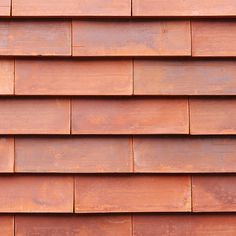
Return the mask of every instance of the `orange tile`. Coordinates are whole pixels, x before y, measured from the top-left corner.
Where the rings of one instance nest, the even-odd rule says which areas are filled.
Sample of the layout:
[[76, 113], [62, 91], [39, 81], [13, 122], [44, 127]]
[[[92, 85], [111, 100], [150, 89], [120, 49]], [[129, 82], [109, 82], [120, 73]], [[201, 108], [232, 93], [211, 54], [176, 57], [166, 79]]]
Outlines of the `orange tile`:
[[68, 235], [93, 236], [131, 236], [131, 217], [127, 215], [126, 216], [116, 215], [85, 215], [81, 216], [61, 215], [54, 215], [48, 216], [50, 215], [17, 215], [15, 220], [16, 230], [15, 236], [25, 236], [37, 234], [35, 235], [40, 236], [62, 236]]
[[236, 65], [235, 61], [231, 60], [177, 60], [135, 60], [134, 65], [134, 94], [141, 95], [236, 95]]
[[73, 55], [76, 56], [184, 56], [191, 55], [190, 21], [75, 21], [73, 23]]
[[233, 0], [214, 0], [214, 5], [211, 0], [206, 0], [202, 1], [196, 0], [189, 0], [185, 1], [179, 0], [170, 0], [166, 1], [160, 0], [132, 0], [133, 10], [133, 16], [167, 16], [171, 17], [178, 16], [235, 16], [236, 12], [236, 2]]
[[10, 16], [11, 2], [11, 0], [0, 0], [0, 16]]
[[116, 176], [82, 176], [76, 177], [75, 196], [75, 210], [77, 213], [114, 212], [179, 212], [190, 211], [191, 207], [191, 194], [190, 177], [186, 176], [156, 176], [152, 175], [140, 176]]
[[235, 236], [236, 232], [236, 216], [231, 214], [202, 214], [188, 215], [164, 214], [162, 215], [134, 215], [133, 222], [134, 227], [133, 234], [135, 236], [170, 236], [170, 235], [177, 236]]
[[19, 21], [4, 21], [0, 22], [0, 55], [31, 56], [71, 56], [71, 21], [51, 21], [33, 20], [27, 21], [21, 20]]
[[10, 95], [14, 93], [14, 60], [1, 59], [0, 62], [0, 95]]
[[0, 172], [6, 173], [15, 171], [14, 170], [14, 138], [0, 137]]
[[121, 0], [117, 1], [103, 0], [62, 0], [58, 1], [52, 0], [43, 0], [39, 1], [23, 0], [12, 0], [13, 4], [12, 15], [15, 16], [131, 16], [131, 0]]
[[64, 173], [69, 172], [77, 172], [88, 173], [95, 172], [99, 173], [106, 172], [130, 172], [133, 170], [132, 143], [129, 138], [121, 137], [114, 138], [112, 137], [85, 137], [67, 138], [63, 137], [57, 138], [24, 138], [20, 137], [15, 139], [15, 172], [60, 172]]
[[203, 173], [236, 172], [236, 139], [233, 137], [220, 138], [220, 137], [196, 137], [134, 137], [134, 168], [136, 172], [167, 173]]
[[193, 56], [215, 57], [216, 56], [222, 57], [229, 56], [236, 56], [236, 22], [232, 20], [233, 21], [197, 21], [192, 23], [192, 52]]
[[179, 99], [177, 98], [173, 99], [151, 98], [130, 98], [89, 99], [84, 99], [74, 99], [72, 102], [72, 133], [77, 134], [161, 134], [165, 133], [176, 134], [178, 133], [183, 134], [189, 132], [188, 125], [188, 101], [185, 99]]
[[11, 99], [5, 98], [0, 100], [0, 134], [70, 134], [70, 104], [69, 100], [63, 99], [35, 99], [17, 98]]
[[201, 99], [190, 99], [190, 130], [191, 134], [236, 134], [236, 112], [235, 108], [236, 104], [236, 100], [232, 98], [203, 98]]
[[16, 94], [25, 95], [131, 95], [133, 89], [132, 64], [132, 60], [63, 60], [16, 60]]
[[0, 235], [3, 236], [14, 236], [14, 218], [13, 216], [5, 215], [0, 215]]
[[193, 176], [192, 185], [193, 210], [195, 212], [236, 212], [236, 177], [228, 175], [215, 175], [213, 176]]
[[1, 176], [0, 179], [0, 212], [18, 213], [29, 212], [34, 213], [45, 212], [73, 212], [73, 178], [66, 176], [31, 176], [27, 175], [23, 176], [17, 176]]

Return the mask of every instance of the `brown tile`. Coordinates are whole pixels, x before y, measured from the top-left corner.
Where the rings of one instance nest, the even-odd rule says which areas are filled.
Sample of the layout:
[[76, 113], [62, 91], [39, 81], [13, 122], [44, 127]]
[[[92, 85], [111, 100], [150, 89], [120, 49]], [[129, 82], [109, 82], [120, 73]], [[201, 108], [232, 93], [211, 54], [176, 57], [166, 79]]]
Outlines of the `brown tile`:
[[185, 99], [180, 99], [176, 98], [172, 99], [152, 98], [118, 98], [100, 99], [102, 98], [94, 99], [84, 99], [74, 99], [72, 102], [72, 133], [77, 134], [159, 134], [168, 133], [173, 134], [178, 133], [183, 134], [189, 132], [188, 123], [188, 101]]
[[178, 173], [205, 173], [236, 172], [236, 138], [232, 137], [221, 138], [219, 137], [199, 137], [194, 136], [190, 137], [134, 137], [134, 166], [135, 172]]
[[14, 138], [2, 137], [0, 137], [0, 172], [6, 173], [15, 171], [14, 170]]
[[75, 196], [75, 210], [77, 213], [114, 212], [179, 212], [190, 211], [191, 205], [190, 177], [186, 176], [156, 176], [152, 175], [140, 176], [116, 176], [82, 176], [76, 177]]
[[53, 0], [43, 0], [39, 1], [23, 0], [12, 0], [13, 4], [12, 15], [15, 16], [131, 16], [131, 0], [108, 1], [106, 0], [61, 0], [56, 2]]
[[236, 62], [232, 60], [159, 60], [135, 60], [134, 67], [134, 94], [141, 95], [236, 95]]
[[133, 169], [132, 144], [131, 139], [123, 137], [119, 138], [107, 137], [90, 137], [62, 138], [64, 137], [56, 138], [21, 138], [16, 138], [16, 144], [15, 151], [16, 155], [15, 166], [15, 171], [18, 172], [74, 172], [88, 173], [95, 172], [99, 173], [106, 172], [131, 172]]
[[217, 176], [193, 176], [192, 185], [193, 209], [194, 212], [236, 212], [236, 176], [224, 175], [219, 175]]
[[3, 236], [14, 236], [14, 218], [13, 216], [5, 215], [0, 215], [0, 235]]
[[236, 56], [236, 21], [197, 21], [192, 23], [192, 52], [193, 56], [204, 56], [208, 57], [223, 56], [221, 57], [228, 56]]
[[0, 22], [0, 55], [13, 55], [17, 56], [20, 55], [39, 56], [43, 55], [44, 56], [48, 55], [53, 56], [67, 56], [71, 55], [71, 21], [41, 21], [33, 20], [27, 21], [22, 20], [18, 21], [4, 21]]
[[32, 176], [27, 175], [23, 176], [0, 176], [0, 212], [17, 213], [29, 212], [33, 213], [46, 212], [73, 212], [73, 177], [63, 176]]
[[190, 99], [190, 130], [191, 134], [236, 134], [236, 109], [235, 111], [236, 103], [236, 99], [232, 98], [203, 98], [201, 99]]
[[16, 60], [16, 94], [25, 95], [131, 95], [133, 90], [132, 61], [130, 60], [62, 60]]
[[208, 214], [186, 215], [166, 214], [164, 215], [135, 215], [133, 219], [134, 221], [134, 231], [133, 235], [136, 236], [171, 236], [231, 236], [235, 236], [236, 232], [236, 216], [231, 214]]
[[10, 16], [11, 2], [11, 0], [0, 0], [0, 16]]
[[170, 0], [166, 1], [160, 0], [132, 0], [133, 10], [133, 16], [167, 16], [171, 17], [176, 16], [235, 16], [236, 12], [236, 2], [233, 0], [215, 0], [213, 5], [211, 0], [206, 0], [202, 1], [196, 0], [189, 0], [185, 1], [179, 0]]
[[73, 55], [76, 56], [182, 56], [191, 55], [190, 25], [189, 21], [117, 21], [75, 21], [73, 23]]
[[5, 98], [0, 100], [0, 134], [70, 134], [70, 101], [65, 99], [34, 99], [36, 98], [28, 99], [17, 98], [11, 99]]
[[12, 95], [14, 92], [14, 60], [2, 59], [0, 61], [0, 95]]
[[16, 236], [27, 236], [31, 235], [44, 236], [66, 236], [64, 235], [73, 236], [131, 236], [131, 217], [127, 215], [126, 216], [116, 215], [83, 215], [79, 216], [63, 215], [60, 216], [55, 214], [50, 216], [48, 215], [26, 215], [22, 216], [17, 214], [15, 221], [16, 227]]

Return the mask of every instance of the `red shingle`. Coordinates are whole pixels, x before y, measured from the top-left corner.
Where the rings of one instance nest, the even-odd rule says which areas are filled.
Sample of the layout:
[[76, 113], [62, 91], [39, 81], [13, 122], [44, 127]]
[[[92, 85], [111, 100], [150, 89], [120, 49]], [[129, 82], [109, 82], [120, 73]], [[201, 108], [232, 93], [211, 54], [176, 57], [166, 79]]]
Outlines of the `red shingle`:
[[221, 60], [135, 60], [134, 67], [134, 94], [143, 95], [236, 95], [236, 65], [235, 61]]
[[9, 95], [14, 93], [14, 60], [1, 59], [0, 62], [0, 95]]
[[217, 214], [215, 215], [211, 214], [183, 215], [169, 214], [164, 215], [135, 215], [133, 219], [134, 231], [133, 235], [136, 236], [171, 236], [219, 236], [235, 236], [236, 232], [236, 216], [231, 214]]
[[236, 134], [236, 100], [232, 98], [205, 98], [207, 99], [201, 98], [203, 99], [190, 99], [190, 130], [191, 134]]
[[27, 175], [23, 176], [0, 176], [0, 212], [60, 212], [73, 212], [73, 178], [65, 176], [32, 176]]
[[47, 215], [40, 216], [42, 215], [25, 215], [23, 216], [17, 215], [15, 220], [16, 228], [16, 232], [15, 236], [26, 236], [30, 235], [45, 236], [74, 236], [78, 235], [85, 236], [131, 236], [131, 216], [109, 215], [88, 215], [80, 216], [60, 215], [62, 216], [57, 215], [45, 216]]
[[0, 134], [70, 134], [70, 101], [65, 99], [23, 99], [18, 98], [10, 99], [5, 98], [0, 100]]
[[75, 210], [77, 213], [88, 212], [92, 213], [93, 212], [175, 212], [190, 211], [191, 207], [191, 193], [190, 178], [187, 176], [143, 176], [116, 176], [82, 176], [76, 177], [75, 198]]
[[113, 21], [73, 21], [73, 55], [76, 56], [159, 56], [182, 56], [191, 55], [190, 21]]
[[192, 52], [193, 56], [200, 56], [209, 57], [220, 56], [224, 57], [231, 56], [236, 56], [236, 21], [197, 21], [192, 23]]
[[14, 168], [14, 139], [12, 138], [0, 137], [0, 172], [5, 172], [3, 173], [9, 172], [13, 172]]
[[195, 212], [236, 212], [236, 176], [217, 175], [219, 176], [193, 176], [192, 184], [193, 210]]
[[101, 60], [85, 60], [81, 61], [69, 60], [16, 60], [16, 94], [25, 95], [128, 95], [132, 94], [132, 87], [133, 83], [132, 72], [132, 60], [121, 61], [119, 60]]
[[236, 139], [232, 137], [221, 138], [217, 137], [198, 137], [134, 137], [134, 168], [136, 172], [146, 172], [169, 173], [186, 173], [190, 172], [194, 173], [209, 172], [236, 172]]
[[59, 138], [16, 138], [15, 143], [16, 143], [15, 150], [16, 155], [15, 166], [16, 172], [80, 172], [86, 173], [93, 172], [101, 173], [104, 172], [131, 172], [133, 169], [132, 144], [130, 139], [123, 137], [119, 138], [105, 137], [83, 137], [69, 138], [61, 137]]
[[105, 0], [62, 0], [58, 1], [52, 0], [43, 0], [39, 1], [31, 0], [13, 0], [13, 11], [12, 15], [15, 16], [131, 16], [131, 0], [121, 0], [117, 1]]
[[23, 21], [0, 21], [0, 55], [9, 55], [38, 56], [42, 55], [59, 56], [67, 56], [71, 55], [71, 21], [35, 21], [37, 20]]
[[72, 133], [77, 134], [161, 134], [165, 133], [176, 134], [183, 134], [189, 132], [188, 123], [188, 101], [184, 99], [140, 98], [114, 98], [104, 99], [98, 98], [100, 99], [76, 99], [72, 101]]
[[214, 3], [210, 0], [198, 1], [200, 0], [186, 0], [188, 1], [176, 0], [132, 0], [133, 10], [133, 16], [166, 16], [170, 17], [179, 16], [236, 16], [236, 2], [233, 0], [214, 0]]
[[3, 236], [14, 236], [14, 217], [12, 216], [4, 215], [0, 215], [0, 235]]

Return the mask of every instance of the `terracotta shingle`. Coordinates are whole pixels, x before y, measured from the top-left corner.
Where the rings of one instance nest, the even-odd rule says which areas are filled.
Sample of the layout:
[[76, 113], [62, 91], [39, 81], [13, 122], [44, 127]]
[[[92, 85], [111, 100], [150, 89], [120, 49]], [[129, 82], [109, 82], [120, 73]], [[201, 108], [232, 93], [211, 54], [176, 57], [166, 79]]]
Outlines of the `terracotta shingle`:
[[191, 194], [190, 177], [186, 176], [156, 176], [152, 175], [140, 176], [108, 176], [82, 176], [76, 177], [75, 198], [75, 210], [77, 213], [88, 212], [92, 213], [93, 212], [179, 212], [190, 211], [191, 207]]
[[16, 60], [16, 94], [27, 95], [131, 95], [133, 89], [132, 64], [132, 60], [101, 60], [44, 60]]
[[146, 172], [169, 173], [189, 173], [187, 172], [197, 173], [206, 172], [204, 173], [236, 172], [236, 139], [233, 137], [227, 137], [223, 138], [217, 137], [134, 137], [134, 168], [136, 172]]
[[73, 177], [61, 176], [32, 176], [27, 175], [23, 176], [0, 176], [0, 212], [10, 212], [8, 213], [17, 212], [59, 212], [73, 212]]
[[77, 134], [161, 134], [165, 133], [176, 134], [185, 134], [189, 132], [188, 123], [188, 101], [185, 99], [140, 98], [114, 98], [104, 99], [98, 98], [100, 99], [76, 99], [72, 101], [72, 133]]
[[63, 216], [56, 215], [46, 216], [37, 215], [31, 216], [27, 215], [21, 216], [17, 215], [15, 221], [16, 232], [15, 236], [25, 236], [37, 234], [37, 236], [77, 236], [75, 235], [88, 236], [132, 236], [131, 231], [131, 216], [111, 215], [82, 215], [75, 216], [67, 215], [61, 215]]
[[197, 21], [192, 22], [192, 52], [193, 56], [198, 56], [211, 57], [218, 56], [223, 57], [232, 56], [236, 56], [236, 22], [232, 20], [233, 21]]
[[135, 215], [133, 219], [134, 231], [133, 235], [136, 236], [171, 236], [219, 236], [235, 236], [236, 230], [236, 216], [231, 214], [215, 214], [217, 215], [210, 214], [184, 215], [168, 214], [163, 215]]
[[236, 95], [236, 62], [232, 60], [159, 60], [135, 60], [134, 65], [134, 94], [141, 95]]
[[0, 16], [10, 16], [11, 2], [11, 0], [0, 0]]
[[0, 95], [9, 95], [14, 93], [14, 60], [1, 59], [0, 62]]
[[28, 56], [26, 55], [35, 56], [45, 55], [56, 56], [67, 56], [71, 55], [71, 21], [35, 21], [37, 20], [23, 21], [0, 21], [0, 55], [19, 55]]
[[6, 173], [9, 172], [13, 172], [14, 168], [14, 140], [13, 138], [1, 137], [0, 138], [0, 172]]
[[12, 16], [131, 16], [131, 0], [121, 0], [117, 1], [105, 0], [62, 0], [58, 1], [52, 0], [43, 0], [39, 1], [31, 0], [12, 0], [13, 7], [12, 12]]
[[203, 98], [201, 99], [190, 99], [190, 130], [191, 134], [236, 134], [236, 109], [235, 111], [236, 103], [236, 99], [232, 98]]
[[0, 235], [3, 236], [14, 236], [14, 217], [9, 215], [0, 215]]
[[184, 56], [191, 55], [190, 21], [113, 21], [74, 21], [73, 23], [73, 55], [76, 56]]
[[70, 134], [70, 101], [66, 99], [38, 99], [34, 98], [30, 99], [21, 98], [17, 98], [11, 99], [5, 98], [0, 100], [0, 134]]
[[217, 16], [215, 17], [224, 16], [236, 16], [236, 2], [233, 0], [213, 0], [215, 1], [207, 0], [202, 1], [196, 0], [185, 0], [187, 1], [179, 0], [167, 0], [169, 1], [163, 0], [132, 0], [133, 10], [133, 16], [166, 16], [170, 17], [181, 16]]
[[193, 212], [236, 212], [236, 177], [228, 175], [216, 175], [214, 176], [193, 176], [192, 182]]
[[107, 137], [83, 137], [67, 138], [63, 137], [57, 138], [16, 138], [15, 145], [15, 154], [16, 152], [15, 168], [16, 172], [81, 172], [85, 173], [94, 172], [100, 173], [105, 172], [129, 172], [133, 170], [132, 144], [130, 139], [123, 137], [119, 138]]

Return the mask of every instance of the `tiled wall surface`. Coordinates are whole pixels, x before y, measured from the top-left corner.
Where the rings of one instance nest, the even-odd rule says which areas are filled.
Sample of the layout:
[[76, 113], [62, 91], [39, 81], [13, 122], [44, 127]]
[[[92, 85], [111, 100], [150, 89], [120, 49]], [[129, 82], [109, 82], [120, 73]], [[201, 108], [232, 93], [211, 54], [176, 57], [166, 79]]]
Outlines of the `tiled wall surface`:
[[232, 0], [118, 0], [0, 0], [0, 236], [236, 236], [236, 41], [236, 2]]

